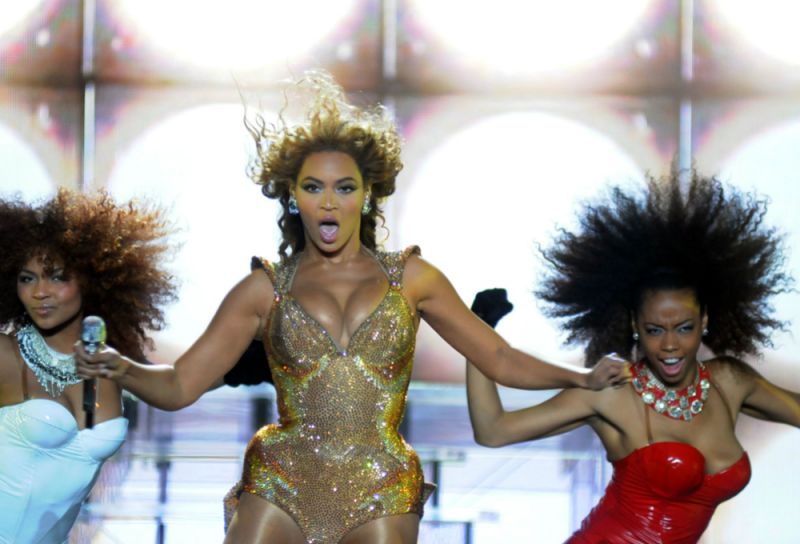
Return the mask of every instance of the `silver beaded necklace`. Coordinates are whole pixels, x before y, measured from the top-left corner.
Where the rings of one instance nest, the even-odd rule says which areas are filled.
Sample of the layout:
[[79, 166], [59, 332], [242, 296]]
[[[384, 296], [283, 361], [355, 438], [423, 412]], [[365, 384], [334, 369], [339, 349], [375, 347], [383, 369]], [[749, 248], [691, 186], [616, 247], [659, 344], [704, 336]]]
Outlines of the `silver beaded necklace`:
[[81, 382], [76, 372], [75, 360], [73, 355], [60, 353], [52, 349], [34, 326], [29, 324], [20, 329], [16, 335], [21, 355], [26, 364], [31, 370], [44, 390], [53, 397], [57, 397], [61, 395], [66, 387]]

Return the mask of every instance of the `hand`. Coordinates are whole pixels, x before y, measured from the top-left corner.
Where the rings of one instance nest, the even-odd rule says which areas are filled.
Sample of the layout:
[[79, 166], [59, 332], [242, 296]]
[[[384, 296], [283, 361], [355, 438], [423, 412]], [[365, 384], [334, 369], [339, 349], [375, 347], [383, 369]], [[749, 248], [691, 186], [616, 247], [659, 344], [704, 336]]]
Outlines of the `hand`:
[[630, 368], [630, 363], [615, 353], [610, 353], [602, 358], [594, 367], [587, 377], [587, 389], [600, 390], [610, 386], [618, 386], [628, 382], [632, 376]]
[[493, 328], [495, 328], [500, 319], [510, 312], [513, 308], [513, 304], [508, 300], [506, 290], [502, 288], [494, 288], [481, 291], [475, 295], [471, 308], [472, 311], [485, 322]]
[[129, 361], [123, 357], [112, 347], [105, 345], [99, 350], [92, 354], [87, 353], [82, 342], [80, 341], [75, 343], [75, 353], [76, 369], [79, 376], [84, 379], [104, 378], [109, 379], [118, 380], [126, 375], [131, 365]]

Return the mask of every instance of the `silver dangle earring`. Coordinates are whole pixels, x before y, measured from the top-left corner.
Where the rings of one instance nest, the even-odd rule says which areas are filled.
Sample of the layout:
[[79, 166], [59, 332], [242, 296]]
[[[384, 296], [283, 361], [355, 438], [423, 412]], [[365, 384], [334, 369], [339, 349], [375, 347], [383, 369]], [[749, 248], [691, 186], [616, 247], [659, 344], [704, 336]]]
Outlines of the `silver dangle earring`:
[[706, 337], [709, 333], [709, 332], [708, 328], [704, 328], [702, 332], [702, 336]]
[[635, 342], [638, 342], [640, 337], [638, 332], [633, 332], [632, 337]]
[[362, 215], [368, 215], [370, 212], [372, 208], [370, 201], [370, 195], [368, 192], [365, 196], [365, 199], [362, 205], [361, 212]]
[[299, 209], [297, 205], [297, 202], [294, 195], [290, 193], [290, 196], [288, 200], [288, 210], [289, 214], [294, 215], [299, 215]]

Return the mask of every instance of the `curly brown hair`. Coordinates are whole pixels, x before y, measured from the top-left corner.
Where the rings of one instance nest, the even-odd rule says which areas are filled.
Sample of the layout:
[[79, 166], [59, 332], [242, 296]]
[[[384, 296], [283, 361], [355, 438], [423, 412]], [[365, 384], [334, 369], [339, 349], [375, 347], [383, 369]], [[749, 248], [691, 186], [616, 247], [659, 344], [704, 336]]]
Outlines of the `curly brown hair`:
[[295, 183], [304, 161], [309, 154], [322, 151], [338, 151], [350, 155], [358, 166], [370, 196], [371, 211], [361, 219], [360, 242], [370, 249], [376, 249], [376, 229], [379, 221], [385, 223], [379, 203], [394, 192], [396, 178], [403, 166], [400, 158], [401, 140], [396, 127], [387, 110], [381, 105], [370, 108], [360, 108], [349, 103], [342, 89], [326, 71], [311, 71], [296, 83], [296, 91], [310, 95], [310, 102], [305, 109], [304, 122], [293, 127], [287, 123], [282, 110], [277, 123], [267, 123], [259, 113], [252, 120], [245, 118], [245, 125], [255, 141], [256, 155], [248, 170], [248, 174], [255, 183], [262, 185], [263, 194], [280, 202], [283, 210], [277, 222], [283, 237], [278, 251], [282, 258], [287, 258], [287, 248], [294, 254], [305, 247], [305, 239], [300, 216], [289, 214], [288, 205], [290, 190]]
[[109, 343], [122, 353], [138, 359], [144, 358], [144, 347], [153, 347], [146, 331], [161, 330], [164, 325], [163, 305], [176, 299], [174, 277], [162, 268], [163, 257], [171, 249], [166, 240], [171, 231], [162, 210], [152, 206], [133, 202], [117, 205], [105, 191], [92, 196], [61, 189], [52, 199], [31, 205], [18, 199], [0, 200], [0, 298], [0, 328], [14, 331], [30, 321], [17, 294], [17, 278], [21, 269], [31, 258], [42, 257], [48, 267], [62, 262], [66, 273], [76, 276], [81, 291], [84, 315], [98, 315], [106, 318]]
[[645, 292], [653, 289], [692, 288], [709, 320], [704, 343], [717, 355], [757, 354], [759, 345], [771, 345], [769, 335], [772, 330], [785, 328], [785, 324], [771, 317], [770, 296], [791, 290], [792, 278], [783, 269], [783, 237], [776, 229], [763, 225], [767, 202], [752, 194], [742, 193], [712, 177], [703, 177], [694, 170], [685, 182], [679, 172], [673, 171], [670, 176], [660, 179], [648, 177], [645, 189], [638, 194], [618, 186], [612, 187], [607, 198], [584, 206], [578, 214], [580, 225], [576, 232], [560, 229], [551, 247], [539, 250], [550, 266], [536, 293], [545, 303], [545, 313], [562, 320], [562, 327], [568, 334], [567, 343], [585, 343], [586, 364], [590, 366], [609, 351], [631, 356], [634, 345], [630, 323], [640, 306]]

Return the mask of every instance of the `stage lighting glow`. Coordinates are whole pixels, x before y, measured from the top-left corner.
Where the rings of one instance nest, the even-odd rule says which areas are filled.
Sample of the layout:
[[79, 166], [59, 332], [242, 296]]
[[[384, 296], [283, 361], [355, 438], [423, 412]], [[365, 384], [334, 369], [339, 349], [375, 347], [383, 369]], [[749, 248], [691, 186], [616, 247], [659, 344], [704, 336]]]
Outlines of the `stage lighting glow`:
[[[413, 179], [404, 179], [400, 185], [399, 217], [391, 232], [400, 239], [401, 245], [420, 244], [423, 254], [446, 273], [464, 300], [469, 301], [479, 289], [495, 286], [506, 287], [516, 308], [500, 325], [503, 334], [515, 346], [559, 360], [580, 358], [579, 353], [565, 350], [554, 322], [544, 317], [531, 294], [541, 263], [537, 256], [536, 243], [547, 243], [557, 225], [574, 226], [576, 204], [582, 198], [596, 196], [606, 183], [641, 183], [642, 171], [625, 151], [606, 135], [575, 121], [544, 112], [514, 112], [487, 117], [454, 134], [442, 142], [433, 142], [424, 162], [413, 171]], [[435, 349], [436, 366], [446, 361], [463, 378], [463, 358], [442, 345]], [[426, 350], [427, 337], [420, 338], [421, 354]], [[424, 129], [420, 129], [416, 138], [424, 138]]]
[[13, 0], [15, 1], [4, 2], [0, 3], [0, 37], [7, 32], [15, 27], [20, 23], [29, 15], [40, 6], [43, 0]]
[[[185, 350], [200, 335], [227, 291], [248, 272], [251, 255], [258, 255], [273, 259], [278, 247], [277, 204], [261, 195], [260, 188], [245, 177], [246, 167], [254, 146], [242, 123], [242, 105], [219, 103], [189, 109], [157, 121], [128, 146], [120, 150], [107, 184], [109, 191], [118, 199], [143, 198], [167, 205], [172, 220], [181, 229], [176, 238], [183, 243], [172, 264], [175, 275], [181, 279], [179, 301], [168, 309], [167, 317], [170, 327], [157, 336], [158, 351], [165, 354], [165, 360]], [[126, 118], [125, 122], [141, 122], [141, 110], [136, 119]], [[266, 118], [274, 118], [274, 114], [266, 113]]]
[[787, 64], [800, 65], [800, 42], [797, 38], [797, 22], [800, 18], [800, 3], [781, 0], [763, 0], [756, 2], [749, 0], [714, 0], [716, 9], [744, 39], [769, 56]]
[[158, 48], [184, 62], [195, 66], [235, 70], [255, 69], [266, 65], [281, 64], [307, 52], [330, 34], [352, 11], [356, 0], [327, 0], [323, 2], [315, 0], [263, 0], [256, 2], [249, 0], [229, 0], [225, 3], [207, 2], [147, 0], [119, 2], [124, 15]]
[[55, 187], [48, 174], [45, 167], [33, 149], [12, 129], [0, 124], [0, 196], [7, 197], [13, 195], [19, 195], [27, 201], [48, 196], [54, 193]]
[[484, 5], [454, 0], [409, 0], [418, 16], [418, 20], [432, 31], [458, 55], [479, 67], [505, 74], [534, 73], [579, 66], [604, 54], [610, 46], [622, 38], [639, 20], [651, 2], [644, 0], [616, 0], [612, 2], [588, 2], [584, 0], [526, 0], [495, 0]]
[[[721, 178], [748, 191], [754, 191], [770, 199], [767, 222], [780, 228], [786, 235], [786, 245], [790, 249], [786, 265], [789, 271], [800, 271], [800, 222], [796, 213], [800, 208], [800, 184], [796, 183], [797, 173], [800, 169], [800, 157], [797, 152], [800, 141], [800, 119], [794, 119], [758, 132], [733, 151], [723, 163]], [[800, 355], [800, 310], [796, 294], [781, 294], [776, 297], [775, 307], [781, 319], [789, 321], [792, 325], [789, 333], [777, 332], [772, 336], [778, 351], [787, 360], [796, 360]]]
[[[741, 105], [735, 112], [731, 110], [714, 125], [696, 154], [700, 163], [708, 162], [707, 173], [718, 172], [722, 180], [746, 191], [754, 191], [769, 200], [765, 224], [776, 227], [785, 233], [786, 260], [783, 266], [795, 279], [800, 279], [800, 186], [797, 182], [797, 173], [800, 169], [800, 118], [793, 104], [783, 109], [780, 102], [759, 102], [748, 106]], [[736, 430], [754, 465], [765, 469], [755, 471], [747, 490], [716, 514], [704, 536], [710, 538], [710, 542], [759, 542], [765, 534], [779, 535], [778, 540], [785, 542], [800, 542], [800, 528], [794, 521], [796, 506], [796, 478], [786, 478], [786, 468], [796, 462], [800, 446], [800, 432], [787, 426], [748, 422], [745, 417]], [[787, 330], [774, 332], [769, 338], [773, 346], [764, 350], [763, 356], [754, 358], [751, 364], [771, 381], [790, 390], [800, 390], [796, 365], [800, 357], [800, 305], [797, 291], [778, 294], [773, 301], [776, 319], [787, 321]], [[765, 119], [781, 119], [773, 124], [764, 123]]]

